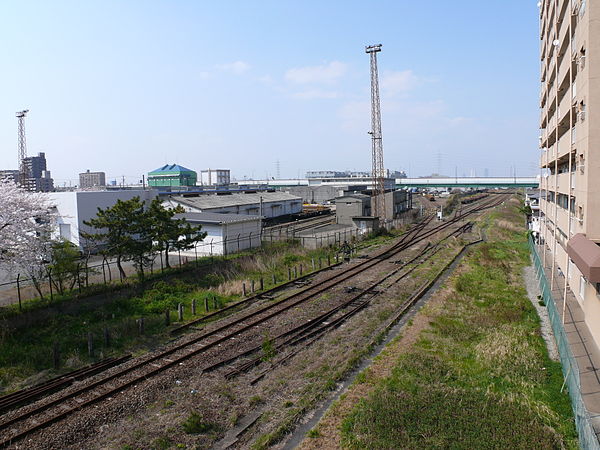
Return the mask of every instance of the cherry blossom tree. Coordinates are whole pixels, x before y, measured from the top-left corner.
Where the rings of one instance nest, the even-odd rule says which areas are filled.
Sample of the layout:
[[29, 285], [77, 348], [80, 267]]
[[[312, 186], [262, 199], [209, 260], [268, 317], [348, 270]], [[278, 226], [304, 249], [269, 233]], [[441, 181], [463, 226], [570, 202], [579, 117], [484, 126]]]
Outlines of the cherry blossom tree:
[[41, 193], [27, 192], [11, 181], [0, 180], [0, 266], [11, 273], [25, 272], [32, 280], [36, 289], [42, 297], [41, 280], [45, 277], [47, 272], [46, 267], [51, 255], [52, 208], [46, 195]]

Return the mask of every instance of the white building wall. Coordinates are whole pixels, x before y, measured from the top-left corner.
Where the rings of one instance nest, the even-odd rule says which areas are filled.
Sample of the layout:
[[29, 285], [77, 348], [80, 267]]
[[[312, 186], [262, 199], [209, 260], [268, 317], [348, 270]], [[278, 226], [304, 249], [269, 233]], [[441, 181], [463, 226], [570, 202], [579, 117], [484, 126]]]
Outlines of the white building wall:
[[56, 207], [58, 215], [56, 229], [52, 236], [56, 238], [63, 237], [69, 240], [81, 250], [84, 249], [85, 244], [80, 238], [80, 232], [94, 232], [96, 230], [83, 224], [84, 221], [88, 221], [97, 215], [98, 207], [103, 209], [113, 206], [119, 200], [126, 201], [138, 196], [144, 201], [149, 202], [158, 195], [156, 190], [124, 190], [122, 191], [89, 191], [48, 193], [49, 200]]
[[207, 233], [206, 237], [196, 245], [196, 249], [186, 250], [180, 254], [191, 257], [196, 255], [200, 256], [219, 255], [235, 253], [250, 248], [261, 247], [261, 221], [258, 217], [257, 220], [226, 224], [204, 224], [196, 222], [192, 222], [193, 225], [202, 225], [202, 231]]

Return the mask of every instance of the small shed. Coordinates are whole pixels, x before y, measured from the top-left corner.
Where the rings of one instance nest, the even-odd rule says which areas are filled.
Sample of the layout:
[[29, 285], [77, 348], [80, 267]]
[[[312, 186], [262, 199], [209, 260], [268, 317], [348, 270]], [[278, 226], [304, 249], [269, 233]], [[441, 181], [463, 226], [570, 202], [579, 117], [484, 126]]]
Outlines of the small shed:
[[354, 225], [353, 217], [362, 217], [371, 216], [371, 197], [367, 195], [357, 193], [335, 198], [336, 212], [336, 222], [339, 224], [350, 225]]
[[197, 243], [196, 248], [184, 251], [181, 255], [192, 256], [224, 255], [234, 253], [250, 248], [261, 247], [262, 216], [253, 215], [225, 214], [206, 212], [189, 212], [174, 215], [175, 218], [182, 218], [194, 226], [200, 225], [207, 234], [203, 241]]

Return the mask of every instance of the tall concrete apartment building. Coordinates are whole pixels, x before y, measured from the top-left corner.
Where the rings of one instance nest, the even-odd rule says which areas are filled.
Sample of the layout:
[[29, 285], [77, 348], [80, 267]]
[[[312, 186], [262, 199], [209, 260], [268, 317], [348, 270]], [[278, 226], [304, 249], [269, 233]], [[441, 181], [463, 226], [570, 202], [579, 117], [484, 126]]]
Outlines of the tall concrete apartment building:
[[79, 187], [83, 189], [98, 187], [105, 187], [106, 183], [105, 172], [92, 172], [91, 173], [89, 169], [85, 172], [79, 174]]
[[[540, 129], [541, 166], [540, 235], [546, 246], [545, 260], [552, 265], [551, 282], [556, 288], [556, 277], [564, 276], [572, 293], [583, 310], [585, 321], [596, 343], [600, 345], [600, 150], [600, 2], [587, 0], [540, 0], [541, 76], [540, 106], [541, 110]], [[566, 287], [563, 296], [568, 296]]]

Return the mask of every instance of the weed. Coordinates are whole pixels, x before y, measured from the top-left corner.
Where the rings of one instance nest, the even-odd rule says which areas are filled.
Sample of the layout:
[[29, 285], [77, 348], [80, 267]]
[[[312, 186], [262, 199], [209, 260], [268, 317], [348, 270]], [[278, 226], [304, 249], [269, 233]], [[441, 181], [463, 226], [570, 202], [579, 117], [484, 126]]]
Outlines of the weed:
[[318, 429], [314, 428], [310, 430], [309, 430], [307, 434], [307, 437], [312, 438], [316, 438], [321, 436], [321, 435]]
[[217, 429], [217, 425], [210, 422], [205, 422], [200, 414], [196, 412], [192, 412], [188, 418], [181, 424], [185, 432], [189, 434], [204, 434]]
[[261, 344], [262, 354], [262, 358], [261, 356], [262, 361], [268, 361], [275, 357], [276, 353], [276, 348], [274, 342], [266, 332], [263, 339]]
[[168, 438], [164, 437], [160, 437], [160, 438], [155, 439], [152, 444], [152, 448], [158, 450], [165, 450], [171, 447], [171, 442]]
[[263, 403], [263, 401], [262, 397], [258, 395], [253, 395], [255, 396], [250, 397], [249, 402], [249, 406], [250, 408], [254, 408], [259, 405]]

